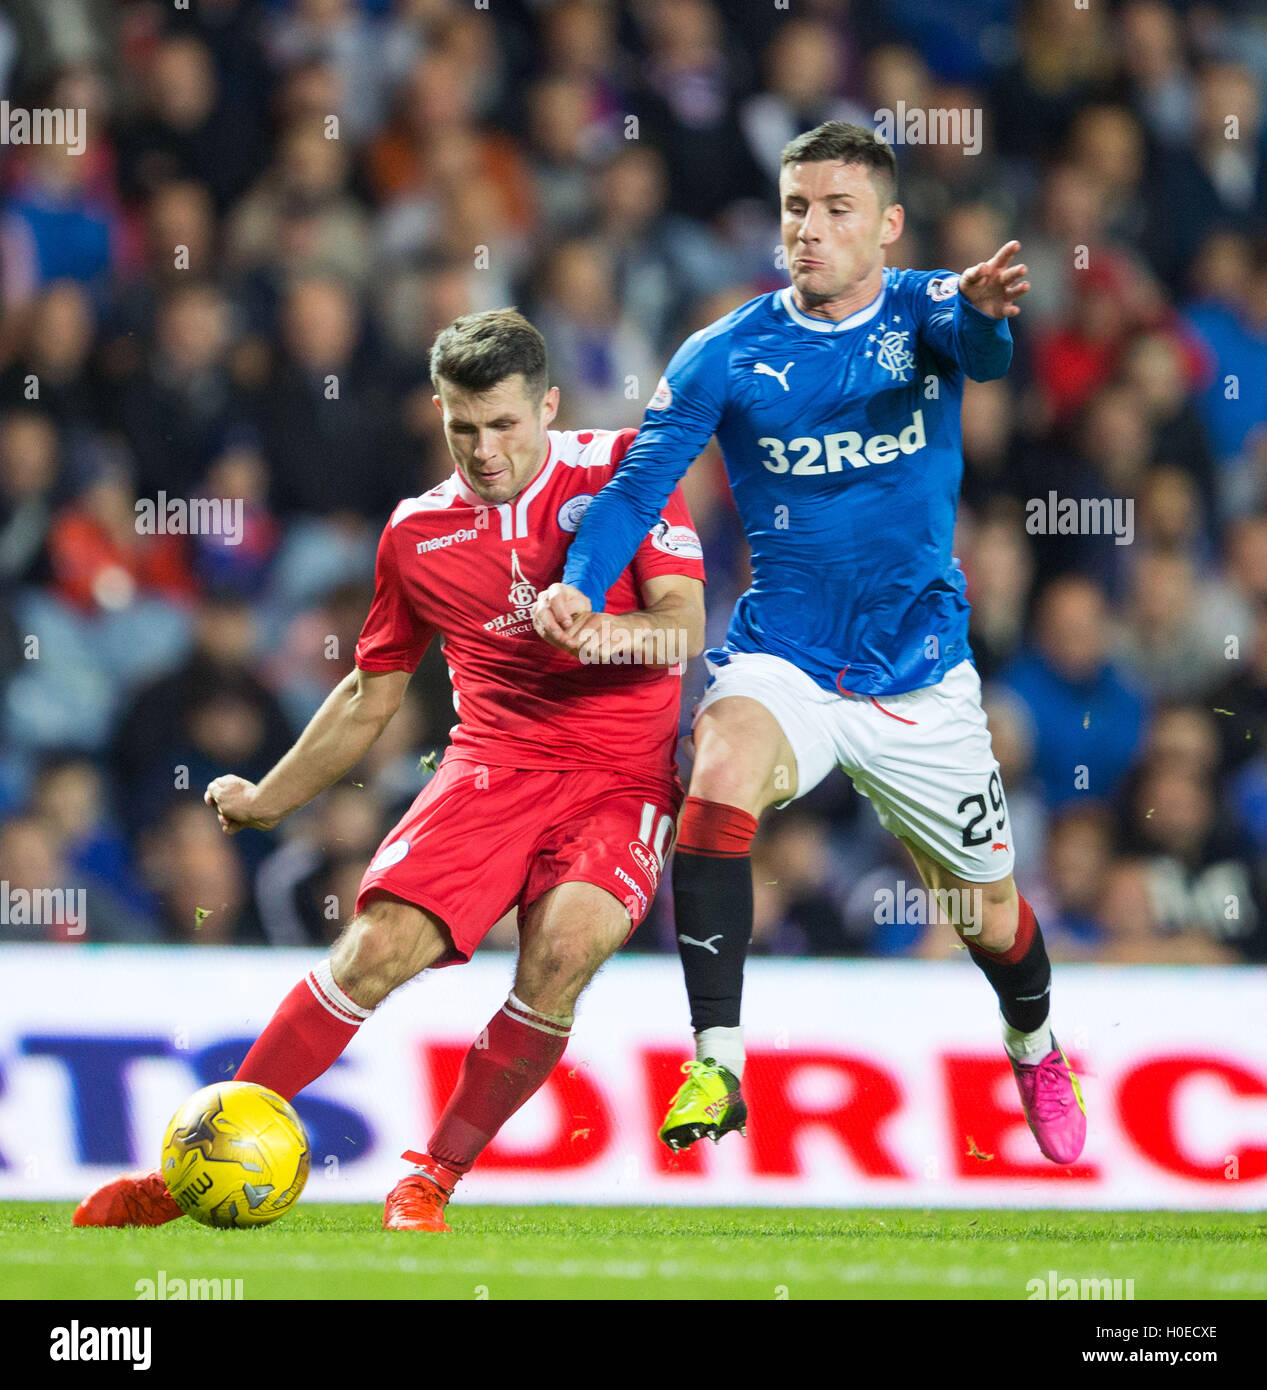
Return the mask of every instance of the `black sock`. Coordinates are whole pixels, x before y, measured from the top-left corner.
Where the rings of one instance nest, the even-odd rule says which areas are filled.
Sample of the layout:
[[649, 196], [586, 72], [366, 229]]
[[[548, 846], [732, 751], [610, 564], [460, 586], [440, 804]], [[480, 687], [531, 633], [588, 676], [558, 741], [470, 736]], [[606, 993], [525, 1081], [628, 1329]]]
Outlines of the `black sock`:
[[[1032, 928], [1032, 936], [1019, 958], [1011, 961], [995, 955], [972, 943], [968, 943], [970, 954], [995, 990], [1004, 1019], [1013, 1028], [1026, 1033], [1036, 1032], [1048, 1017], [1050, 1006], [1051, 969], [1041, 930], [1024, 898], [1020, 902], [1021, 922], [1018, 926], [1018, 938], [1028, 924], [1024, 920], [1027, 914]], [[1004, 955], [1012, 956], [1014, 948]]]
[[740, 1022], [743, 971], [753, 923], [753, 898], [751, 857], [747, 854], [722, 857], [691, 852], [679, 846], [674, 857], [673, 886], [676, 933], [690, 1007], [692, 1025], [696, 1034], [710, 1027], [737, 1027]]

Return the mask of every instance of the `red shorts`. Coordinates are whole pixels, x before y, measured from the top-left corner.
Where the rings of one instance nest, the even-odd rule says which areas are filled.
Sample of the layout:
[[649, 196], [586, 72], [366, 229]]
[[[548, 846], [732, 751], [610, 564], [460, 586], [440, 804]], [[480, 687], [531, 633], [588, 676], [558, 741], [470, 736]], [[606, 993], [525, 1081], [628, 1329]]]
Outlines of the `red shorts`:
[[482, 938], [511, 907], [518, 904], [520, 923], [533, 902], [559, 883], [579, 880], [605, 889], [625, 905], [633, 931], [646, 914], [672, 842], [683, 793], [680, 783], [640, 779], [617, 770], [524, 770], [447, 757], [407, 812], [382, 843], [363, 877], [356, 903], [358, 912], [377, 890], [418, 905], [441, 919], [450, 931], [457, 952], [442, 964], [468, 961]]

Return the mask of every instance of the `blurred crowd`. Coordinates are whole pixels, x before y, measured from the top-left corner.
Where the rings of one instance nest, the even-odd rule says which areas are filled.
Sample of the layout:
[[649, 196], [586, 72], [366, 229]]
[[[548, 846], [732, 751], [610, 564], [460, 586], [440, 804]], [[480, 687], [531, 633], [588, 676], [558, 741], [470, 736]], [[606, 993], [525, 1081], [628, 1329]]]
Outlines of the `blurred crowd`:
[[[346, 672], [370, 597], [375, 541], [393, 504], [450, 472], [425, 364], [433, 334], [459, 313], [517, 303], [546, 334], [565, 427], [636, 425], [664, 363], [687, 332], [780, 285], [776, 184], [781, 145], [826, 118], [873, 124], [881, 108], [980, 110], [982, 146], [897, 145], [906, 228], [890, 263], [961, 270], [1018, 236], [1032, 281], [1007, 379], [967, 388], [963, 416], [966, 467], [958, 549], [974, 611], [972, 638], [1013, 822], [1020, 888], [1034, 904], [1054, 957], [1105, 961], [1226, 962], [1267, 959], [1267, 21], [1260, 7], [1137, 0], [1079, 8], [1063, 0], [800, 0], [791, 8], [742, 0], [199, 0], [185, 11], [159, 0], [10, 0], [0, 19], [0, 98], [27, 107], [87, 109], [87, 150], [0, 144], [0, 867], [6, 891], [85, 887], [89, 930], [0, 922], [0, 938], [306, 944], [336, 934], [377, 842], [426, 780], [454, 719], [442, 655], [429, 651], [397, 720], [350, 778], [272, 833], [223, 837], [200, 792], [220, 772], [261, 777]], [[878, 895], [916, 873], [842, 776], [765, 823], [755, 848], [758, 953], [952, 956], [954, 934], [916, 921], [877, 921]], [[711, 642], [719, 642], [748, 561], [714, 448], [684, 484], [706, 547]], [[147, 533], [137, 527], [137, 500], [241, 499], [240, 537]], [[1036, 530], [1033, 503], [1050, 495], [1130, 503], [1130, 539]], [[669, 893], [629, 949], [672, 950]], [[687, 673], [684, 732], [701, 673]]]

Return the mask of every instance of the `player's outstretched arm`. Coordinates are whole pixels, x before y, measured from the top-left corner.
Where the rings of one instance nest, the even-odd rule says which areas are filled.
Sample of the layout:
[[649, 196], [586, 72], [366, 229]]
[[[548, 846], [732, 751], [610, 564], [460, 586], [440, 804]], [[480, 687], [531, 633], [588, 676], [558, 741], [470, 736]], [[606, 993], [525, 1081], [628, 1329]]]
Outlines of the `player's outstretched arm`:
[[411, 673], [407, 671], [370, 672], [357, 668], [335, 687], [295, 743], [258, 785], [231, 774], [216, 778], [207, 787], [203, 800], [215, 809], [222, 829], [230, 835], [244, 828], [271, 829], [288, 814], [301, 807], [341, 777], [365, 755], [400, 706]]

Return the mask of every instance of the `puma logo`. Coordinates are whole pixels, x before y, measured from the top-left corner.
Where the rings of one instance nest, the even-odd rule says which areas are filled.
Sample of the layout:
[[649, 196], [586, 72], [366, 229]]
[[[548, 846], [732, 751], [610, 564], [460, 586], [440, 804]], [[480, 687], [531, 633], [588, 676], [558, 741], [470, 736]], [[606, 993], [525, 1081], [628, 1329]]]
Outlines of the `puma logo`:
[[785, 376], [795, 362], [789, 361], [780, 373], [764, 362], [757, 362], [753, 367], [754, 374], [771, 376], [779, 381], [785, 391], [790, 390]]
[[718, 950], [712, 943], [723, 939], [723, 934], [718, 933], [703, 941], [698, 940], [683, 934], [679, 934], [677, 940], [682, 943], [701, 947], [715, 955], [719, 954]]

